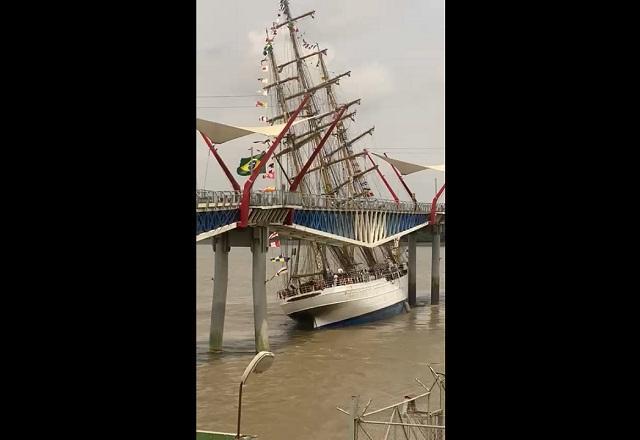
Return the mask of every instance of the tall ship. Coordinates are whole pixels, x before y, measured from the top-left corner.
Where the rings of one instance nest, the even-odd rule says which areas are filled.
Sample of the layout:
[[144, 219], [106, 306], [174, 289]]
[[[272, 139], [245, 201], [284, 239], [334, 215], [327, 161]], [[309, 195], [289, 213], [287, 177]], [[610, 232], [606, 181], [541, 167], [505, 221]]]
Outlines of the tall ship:
[[[296, 15], [292, 13], [289, 0], [280, 0], [277, 15], [265, 31], [265, 43], [260, 62], [261, 76], [259, 80], [263, 97], [256, 105], [264, 107], [268, 114], [259, 118], [267, 124], [280, 124], [287, 121], [306, 95], [311, 95], [298, 118], [303, 121], [293, 126], [274, 154], [270, 170], [276, 188], [289, 186], [324, 139], [324, 144], [296, 188], [302, 197], [316, 195], [333, 200], [336, 206], [349, 201], [388, 198], [381, 194], [386, 182], [366, 150], [366, 142], [373, 133], [374, 127], [358, 129], [355, 122], [360, 99], [349, 99], [340, 93], [340, 81], [348, 81], [351, 71], [335, 73], [327, 67], [327, 51], [301, 28], [304, 21], [314, 17], [315, 11]], [[283, 311], [290, 317], [318, 328], [366, 322], [395, 314], [403, 310], [407, 297], [407, 267], [405, 253], [400, 251], [398, 239], [374, 248], [351, 245], [335, 245], [322, 242], [288, 238], [280, 234], [281, 259], [286, 265], [278, 277], [283, 283], [278, 295]]]

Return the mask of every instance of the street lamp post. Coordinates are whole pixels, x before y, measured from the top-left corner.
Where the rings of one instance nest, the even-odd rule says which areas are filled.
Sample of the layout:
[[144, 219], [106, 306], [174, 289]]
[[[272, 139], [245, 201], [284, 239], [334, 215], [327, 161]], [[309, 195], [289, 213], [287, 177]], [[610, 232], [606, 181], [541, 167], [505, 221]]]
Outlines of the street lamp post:
[[239, 401], [238, 406], [237, 429], [237, 433], [236, 438], [239, 439], [240, 437], [241, 408], [243, 385], [247, 382], [248, 378], [253, 371], [258, 374], [267, 370], [272, 365], [274, 357], [273, 353], [266, 351], [261, 351], [253, 358], [246, 368], [242, 376], [239, 388]]

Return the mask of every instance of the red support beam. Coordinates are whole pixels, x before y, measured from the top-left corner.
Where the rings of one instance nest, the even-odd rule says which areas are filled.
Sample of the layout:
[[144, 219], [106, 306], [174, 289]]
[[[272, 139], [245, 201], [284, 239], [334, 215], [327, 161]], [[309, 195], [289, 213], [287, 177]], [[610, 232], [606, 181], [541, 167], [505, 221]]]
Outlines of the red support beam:
[[[380, 170], [379, 167], [376, 167], [376, 170], [386, 186], [388, 190], [391, 194], [396, 203], [400, 202], [397, 196]], [[377, 166], [377, 165], [373, 160], [366, 149], [363, 150], [371, 162], [373, 166]]]
[[[326, 142], [337, 124], [348, 107], [344, 106], [335, 117], [331, 125], [328, 129], [318, 145], [316, 147], [307, 161], [291, 184], [289, 191], [292, 192], [296, 191], [302, 179]], [[292, 221], [293, 210], [291, 208], [286, 218], [284, 224], [290, 225]]]
[[331, 133], [339, 121], [343, 113], [346, 111], [347, 107], [345, 105], [336, 116], [331, 126], [329, 127], [321, 141], [315, 149], [301, 170], [295, 178], [290, 187], [290, 192], [294, 192], [297, 188], [303, 177], [307, 171], [329, 137]]
[[[407, 192], [414, 203], [417, 203], [413, 194], [410, 189], [405, 182], [397, 168], [391, 164], [390, 164], [399, 179]], [[388, 157], [386, 153], [384, 153], [385, 157]]]
[[240, 192], [241, 189], [238, 183], [230, 172], [228, 168], [225, 163], [219, 155], [212, 142], [204, 133], [200, 132], [201, 135], [207, 144], [210, 150], [222, 168], [235, 191]]
[[250, 193], [252, 187], [264, 164], [268, 161], [286, 133], [311, 96], [310, 94], [307, 94], [289, 119], [287, 123], [260, 161], [259, 165], [254, 168], [251, 175], [244, 185], [240, 207], [240, 219], [237, 224], [237, 227], [242, 228], [246, 227], [248, 224]]
[[445, 189], [446, 181], [441, 188], [435, 196], [432, 201], [432, 204], [430, 216], [430, 225], [434, 225], [435, 224], [436, 216], [436, 211], [437, 201], [440, 196], [444, 190]]

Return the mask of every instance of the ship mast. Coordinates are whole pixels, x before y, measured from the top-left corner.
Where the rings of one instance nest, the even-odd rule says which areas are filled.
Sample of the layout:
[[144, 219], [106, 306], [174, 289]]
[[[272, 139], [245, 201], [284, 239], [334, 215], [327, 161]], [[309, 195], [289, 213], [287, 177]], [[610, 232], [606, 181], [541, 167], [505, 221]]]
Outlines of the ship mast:
[[[285, 66], [294, 62], [296, 66], [298, 80], [301, 90], [299, 93], [291, 95], [288, 99], [292, 99], [306, 94], [313, 91], [313, 94], [308, 104], [307, 115], [317, 115], [319, 111], [318, 97], [315, 93], [322, 85], [314, 87], [311, 83], [310, 79], [305, 68], [304, 60], [310, 57], [310, 55], [302, 56], [300, 54], [299, 42], [296, 37], [297, 30], [294, 26], [294, 22], [306, 16], [313, 16], [314, 11], [307, 13], [295, 18], [292, 17], [288, 0], [282, 0], [283, 10], [286, 20], [286, 25], [288, 29], [289, 37], [294, 54], [294, 59], [282, 65]], [[333, 187], [330, 176], [326, 171], [322, 165], [326, 162], [324, 148], [322, 149], [316, 160], [320, 163], [322, 171], [320, 181], [325, 190]], [[313, 147], [317, 146], [321, 138], [321, 129], [326, 127], [324, 126], [320, 127], [317, 119], [311, 119], [308, 123], [311, 133], [310, 137]], [[326, 48], [324, 51], [318, 51], [314, 54], [318, 56], [322, 56], [322, 52], [326, 52]], [[302, 180], [309, 180], [305, 174]], [[317, 189], [322, 190], [322, 188]]]
[[[281, 5], [287, 21], [271, 29], [274, 30], [282, 26], [286, 25], [289, 31], [289, 35], [295, 58], [278, 66], [273, 49], [267, 52], [273, 73], [274, 82], [268, 87], [276, 87], [277, 100], [281, 114], [277, 119], [288, 119], [289, 115], [288, 102], [293, 102], [294, 99], [301, 97], [310, 91], [313, 91], [307, 74], [304, 69], [303, 60], [310, 56], [301, 57], [295, 36], [294, 21], [313, 14], [314, 11], [292, 19], [288, 3], [284, 0]], [[287, 160], [292, 159], [288, 166], [291, 176], [286, 176], [288, 186], [301, 169], [304, 162], [298, 149], [292, 150], [297, 138], [295, 130], [291, 130], [286, 139], [287, 148], [281, 148], [279, 153], [275, 158], [279, 161], [279, 156], [285, 156], [284, 151], [290, 150], [290, 154], [286, 154]], [[316, 268], [322, 267], [322, 274], [329, 266], [321, 246], [314, 243], [308, 247], [308, 257], [304, 261], [313, 262]], [[305, 118], [318, 114], [318, 106], [315, 98], [313, 95], [305, 107]], [[281, 79], [279, 75], [283, 68], [295, 62], [297, 73], [288, 78]], [[286, 96], [284, 85], [291, 81], [297, 81], [301, 92]], [[294, 270], [288, 278], [297, 278], [297, 274], [300, 269], [300, 244], [298, 241]], [[313, 140], [316, 147], [320, 133], [317, 120], [309, 120], [307, 123], [315, 135]], [[312, 187], [308, 179], [303, 178], [300, 191], [304, 193], [310, 193]], [[301, 272], [311, 272], [310, 276], [318, 274], [316, 270], [306, 271], [304, 267]], [[277, 118], [271, 118], [271, 122]]]
[[[346, 164], [348, 168], [348, 175], [344, 177], [353, 176], [360, 172], [357, 162], [353, 153], [349, 148], [345, 148], [348, 141], [344, 124], [340, 121], [337, 127], [337, 136], [342, 149], [342, 160], [347, 160]], [[353, 192], [351, 194], [358, 194], [363, 192], [363, 186], [361, 180], [357, 179], [349, 179], [349, 183]], [[338, 106], [333, 89], [331, 84], [326, 89], [327, 94], [331, 107], [335, 110]], [[322, 54], [319, 54], [319, 61], [323, 74], [323, 78], [328, 78], [329, 74]], [[333, 155], [335, 151], [327, 155], [329, 156]]]
[[[326, 49], [322, 50], [318, 47], [315, 53], [323, 67], [322, 83], [311, 88], [303, 60], [310, 56], [301, 57], [299, 47], [288, 0], [282, 0], [283, 11], [287, 19], [287, 26], [289, 30], [289, 35], [295, 56], [297, 75], [303, 90], [297, 94], [300, 95], [310, 91], [314, 92], [310, 101], [312, 102], [314, 114], [318, 114], [318, 102], [320, 98], [314, 93], [323, 88], [327, 91], [329, 99], [329, 111], [309, 121], [309, 135], [303, 139], [304, 143], [311, 141], [316, 147], [321, 137], [321, 131], [331, 124], [318, 125], [323, 117], [335, 114], [338, 110], [338, 105], [331, 88], [341, 77], [351, 75], [347, 72], [330, 79], [322, 57], [326, 53]], [[312, 169], [321, 173], [320, 179], [322, 183], [321, 193], [338, 195], [334, 189], [341, 186], [340, 180], [346, 178], [351, 183], [353, 173], [350, 169], [345, 176], [342, 168], [335, 169], [341, 165], [333, 161], [334, 167], [327, 166], [328, 158], [331, 153], [327, 154], [325, 145], [318, 156], [316, 166]], [[328, 247], [332, 254], [342, 267], [349, 269], [355, 267], [355, 261], [349, 255], [348, 250], [333, 246]], [[320, 257], [324, 268], [329, 266], [326, 255], [326, 246], [313, 245], [312, 247], [317, 248], [316, 258]], [[341, 119], [337, 124], [338, 138], [344, 140], [345, 129]], [[313, 14], [308, 13], [301, 15], [299, 18]], [[360, 99], [348, 104], [360, 103]], [[314, 174], [308, 172], [308, 177]], [[292, 148], [297, 147], [293, 143]], [[296, 149], [294, 153], [300, 150]]]
[[[353, 105], [360, 104], [360, 98], [342, 105], [338, 103], [334, 90], [340, 79], [352, 73], [346, 72], [331, 78], [324, 59], [328, 49], [320, 49], [319, 44], [311, 45], [305, 41], [305, 49], [316, 49], [310, 53], [302, 54], [298, 37], [297, 21], [313, 15], [313, 11], [294, 17], [291, 12], [288, 0], [279, 0], [285, 21], [281, 23], [274, 23], [271, 29], [275, 37], [277, 29], [286, 27], [291, 50], [283, 47], [284, 53], [294, 57], [278, 64], [273, 46], [267, 52], [272, 82], [263, 88], [270, 92], [274, 92], [279, 114], [272, 116], [267, 122], [273, 123], [279, 120], [286, 121], [290, 115], [290, 109], [296, 106], [305, 94], [311, 94], [302, 116], [309, 119], [292, 127], [274, 157], [284, 175], [283, 184], [288, 187], [301, 170], [333, 124], [334, 119], [341, 108], [348, 107], [335, 126], [336, 131], [329, 136], [300, 180], [299, 191], [303, 193], [321, 194], [342, 199], [349, 199], [372, 196], [371, 190], [365, 180], [365, 175], [377, 168], [361, 169], [357, 161], [365, 152], [354, 153], [353, 145], [372, 132], [373, 127], [350, 140], [344, 121], [354, 118], [356, 112], [348, 109]], [[347, 271], [357, 266], [353, 246], [327, 246], [309, 241], [306, 256], [302, 256], [299, 242], [292, 263], [293, 271], [286, 276], [290, 280], [298, 280], [302, 277], [317, 275], [326, 271], [331, 266], [327, 257], [327, 247], [336, 262]], [[370, 267], [379, 264], [379, 257], [374, 249], [358, 247], [365, 263]], [[317, 56], [317, 65], [320, 69], [320, 82], [315, 86], [305, 61]], [[267, 32], [267, 45], [273, 40]]]

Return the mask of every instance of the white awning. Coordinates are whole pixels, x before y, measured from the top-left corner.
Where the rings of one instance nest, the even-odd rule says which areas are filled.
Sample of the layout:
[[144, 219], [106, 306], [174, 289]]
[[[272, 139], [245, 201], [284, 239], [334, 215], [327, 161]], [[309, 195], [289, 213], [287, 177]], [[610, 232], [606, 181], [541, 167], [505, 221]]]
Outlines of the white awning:
[[445, 165], [423, 165], [402, 161], [377, 154], [372, 152], [372, 154], [384, 160], [397, 168], [401, 175], [406, 175], [427, 169], [429, 169], [444, 172], [445, 170]]
[[[276, 137], [284, 128], [287, 124], [280, 124], [268, 126], [256, 127], [241, 127], [200, 119], [196, 119], [196, 129], [211, 139], [214, 144], [220, 144], [241, 137], [256, 133], [268, 136]], [[309, 118], [301, 118], [295, 120], [291, 126], [295, 125], [308, 119]]]

